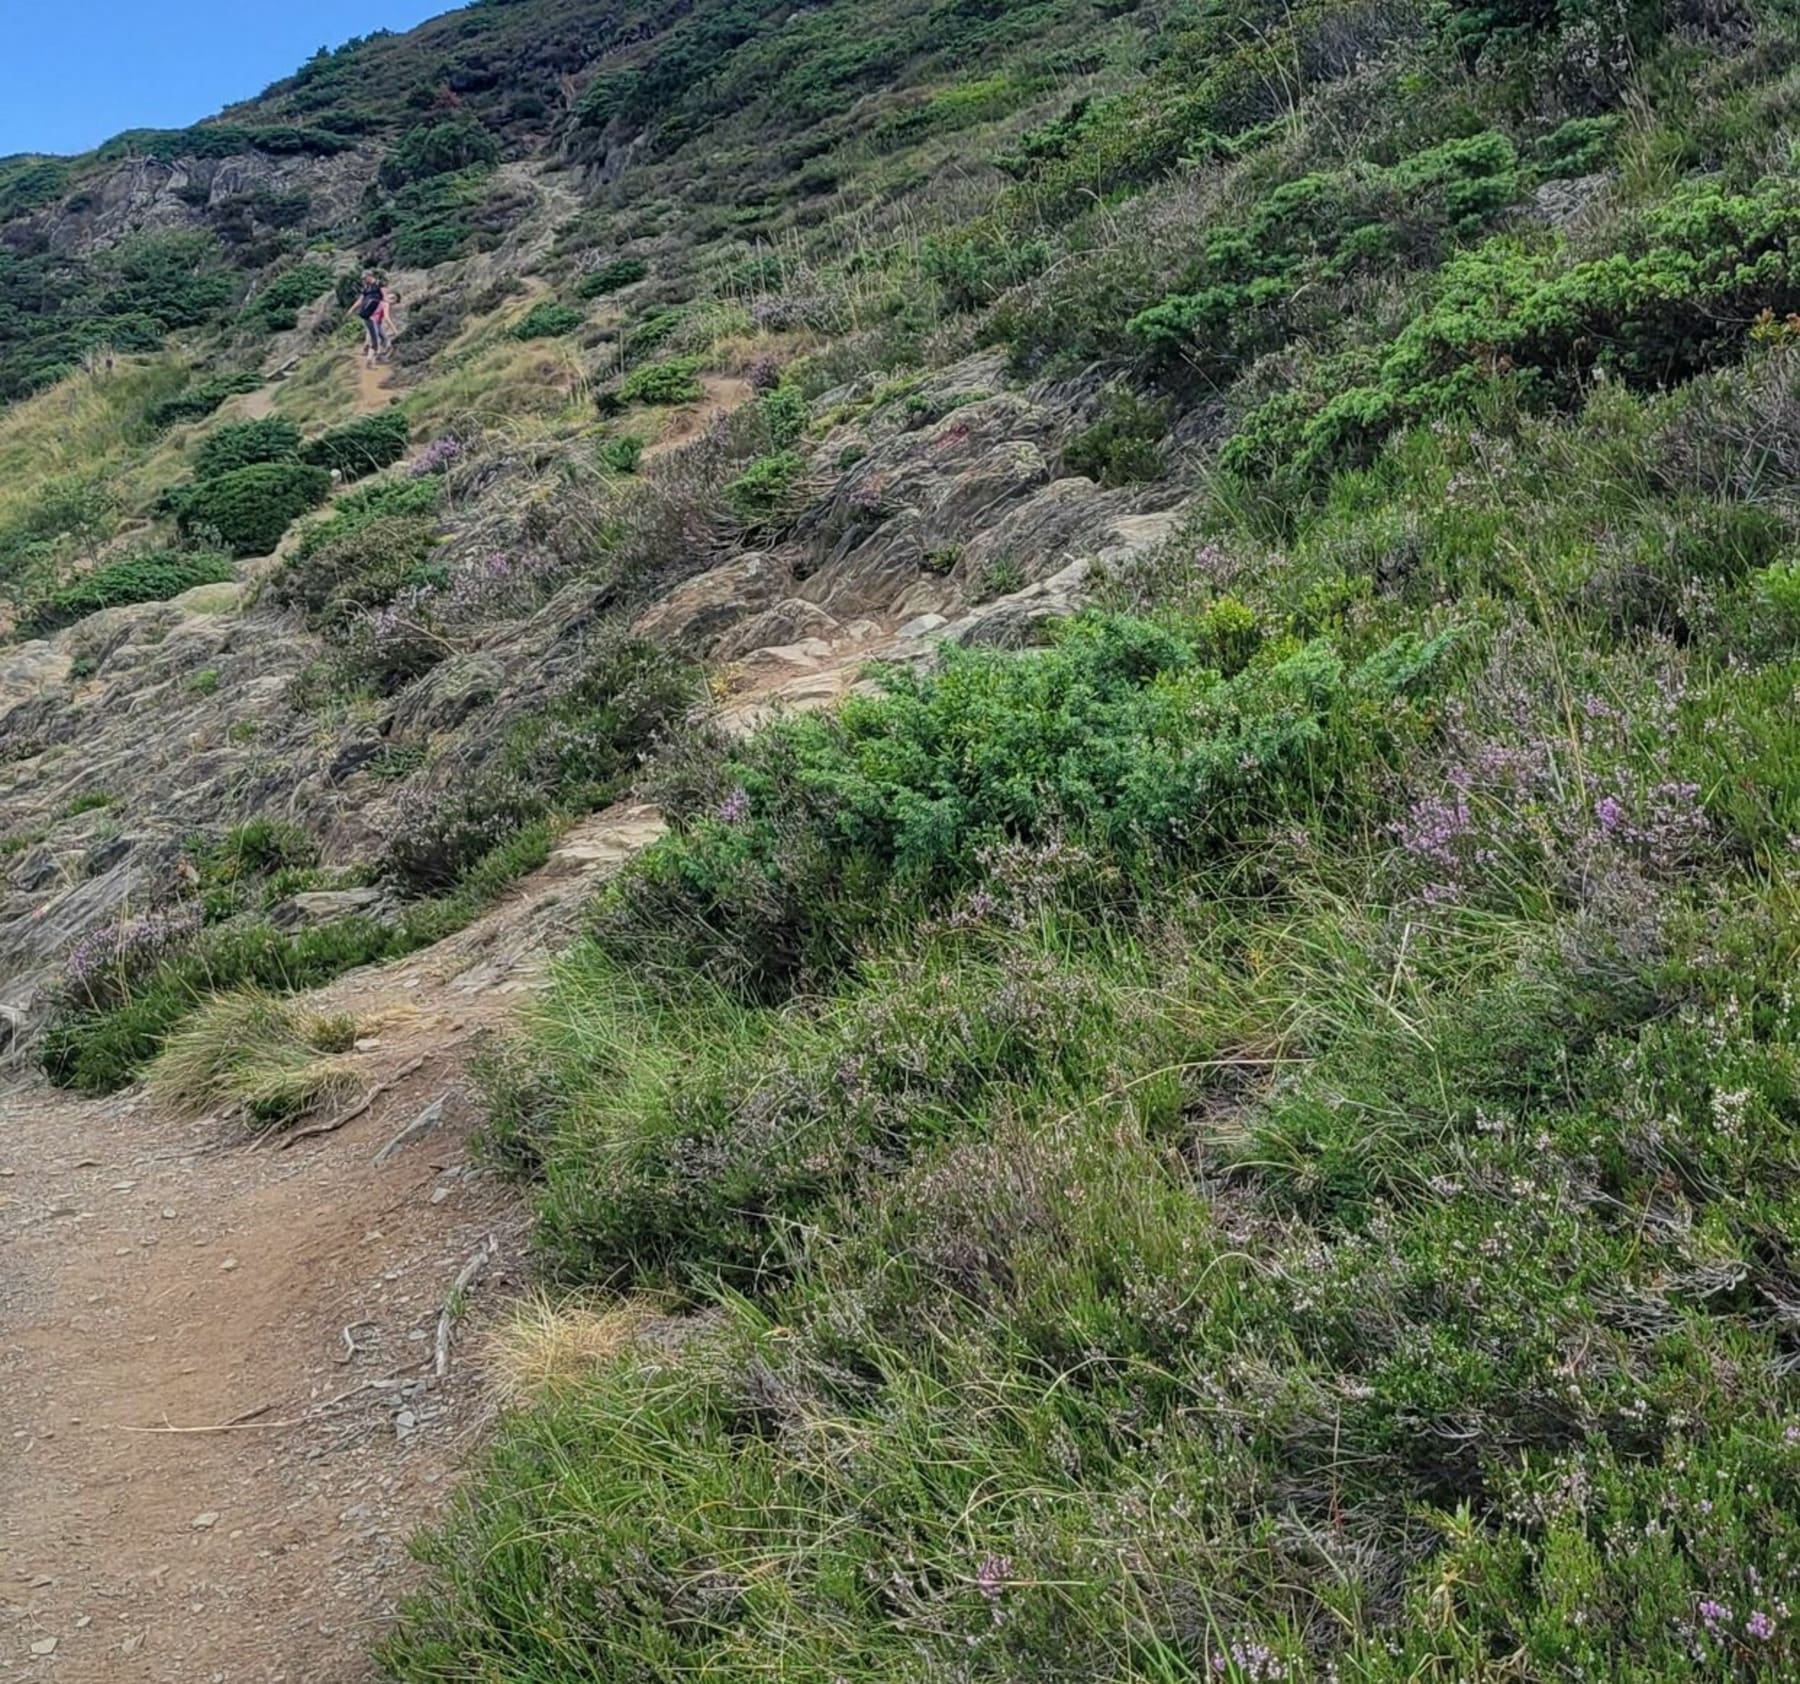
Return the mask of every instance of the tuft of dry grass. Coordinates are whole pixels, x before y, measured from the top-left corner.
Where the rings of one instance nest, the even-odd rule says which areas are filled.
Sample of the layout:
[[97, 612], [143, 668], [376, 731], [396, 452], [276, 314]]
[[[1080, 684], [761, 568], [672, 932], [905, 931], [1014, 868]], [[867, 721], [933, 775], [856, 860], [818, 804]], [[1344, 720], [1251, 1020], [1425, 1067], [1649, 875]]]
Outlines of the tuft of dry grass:
[[169, 1038], [145, 1075], [149, 1091], [158, 1103], [180, 1114], [197, 1115], [216, 1110], [240, 1109], [252, 1125], [283, 1128], [350, 1095], [359, 1087], [355, 1058], [345, 1049], [354, 1042], [354, 1024], [347, 1033], [343, 1018], [321, 1018], [255, 989], [215, 997], [196, 1010]]
[[586, 1294], [557, 1298], [540, 1289], [515, 1303], [506, 1319], [487, 1334], [485, 1363], [491, 1386], [506, 1406], [522, 1406], [573, 1388], [636, 1343], [663, 1314], [655, 1304], [644, 1299], [612, 1300]]

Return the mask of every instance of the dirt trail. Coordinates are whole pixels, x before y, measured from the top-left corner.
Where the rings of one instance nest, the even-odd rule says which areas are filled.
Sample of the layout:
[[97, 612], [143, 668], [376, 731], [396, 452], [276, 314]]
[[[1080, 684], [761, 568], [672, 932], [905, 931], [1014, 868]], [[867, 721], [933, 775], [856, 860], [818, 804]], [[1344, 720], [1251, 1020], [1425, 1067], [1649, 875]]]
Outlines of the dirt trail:
[[[285, 1149], [249, 1147], [222, 1127], [161, 1117], [141, 1094], [88, 1103], [45, 1090], [0, 1096], [0, 1414], [11, 1436], [1, 1470], [0, 1671], [70, 1680], [353, 1682], [370, 1676], [365, 1652], [407, 1581], [406, 1538], [433, 1513], [487, 1418], [474, 1326], [519, 1283], [525, 1217], [517, 1198], [468, 1159], [473, 1112], [463, 1067], [478, 1032], [505, 1020], [570, 932], [575, 911], [596, 880], [660, 831], [655, 813], [631, 807], [600, 815], [569, 833], [551, 862], [472, 928], [403, 964], [346, 976], [307, 1003], [376, 1025], [362, 1056], [366, 1084], [391, 1083], [368, 1111], [339, 1130]], [[498, 1244], [442, 1381], [433, 1374], [437, 1321], [457, 1271], [491, 1236]], [[374, 1153], [441, 1097], [442, 1122], [377, 1166]]]
[[755, 391], [748, 381], [737, 377], [704, 373], [699, 377], [704, 394], [701, 401], [675, 411], [670, 417], [663, 435], [643, 451], [643, 460], [653, 460], [677, 450], [701, 435], [717, 421], [754, 400]]
[[390, 382], [393, 370], [390, 364], [373, 364], [359, 354], [356, 364], [357, 383], [354, 410], [358, 416], [378, 412], [389, 407], [394, 395]]

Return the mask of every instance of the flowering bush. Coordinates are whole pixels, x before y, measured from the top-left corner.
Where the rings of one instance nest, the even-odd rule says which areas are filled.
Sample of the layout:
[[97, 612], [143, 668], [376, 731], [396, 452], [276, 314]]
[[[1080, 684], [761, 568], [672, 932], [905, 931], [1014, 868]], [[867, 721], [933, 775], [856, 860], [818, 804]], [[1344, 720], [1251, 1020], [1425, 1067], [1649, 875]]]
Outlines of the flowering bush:
[[61, 985], [62, 996], [72, 1007], [99, 1011], [127, 997], [134, 982], [152, 973], [165, 957], [189, 945], [202, 927], [204, 915], [198, 902], [185, 902], [141, 915], [112, 920], [89, 931], [70, 950], [65, 959]]

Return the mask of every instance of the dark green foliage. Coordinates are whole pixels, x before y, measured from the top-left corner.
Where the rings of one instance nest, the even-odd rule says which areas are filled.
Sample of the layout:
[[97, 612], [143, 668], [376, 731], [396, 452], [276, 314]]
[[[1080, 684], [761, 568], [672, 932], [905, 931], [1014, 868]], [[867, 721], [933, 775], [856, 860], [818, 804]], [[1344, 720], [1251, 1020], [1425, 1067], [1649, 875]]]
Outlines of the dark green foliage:
[[704, 394], [697, 374], [706, 360], [701, 357], [686, 357], [643, 365], [631, 373], [613, 390], [601, 393], [597, 401], [603, 413], [615, 413], [631, 405], [670, 406], [698, 401]]
[[71, 179], [72, 167], [68, 159], [28, 155], [0, 160], [0, 224], [53, 203], [64, 193]]
[[1383, 170], [1354, 169], [1284, 181], [1260, 201], [1239, 224], [1215, 228], [1207, 235], [1204, 252], [1178, 293], [1131, 319], [1131, 337], [1162, 355], [1180, 354], [1208, 373], [1227, 374], [1321, 319], [1332, 309], [1330, 288], [1376, 266], [1436, 260], [1447, 241], [1475, 231], [1520, 196], [1515, 150], [1505, 136], [1490, 132], [1436, 146]]
[[0, 402], [23, 395], [66, 375], [88, 351], [104, 346], [121, 353], [156, 351], [169, 330], [197, 325], [215, 316], [236, 296], [237, 282], [225, 268], [219, 242], [203, 233], [172, 230], [136, 235], [83, 261], [41, 252], [19, 254], [0, 244]]
[[1117, 389], [1109, 394], [1099, 419], [1069, 442], [1063, 453], [1064, 467], [1071, 473], [1084, 475], [1101, 483], [1116, 486], [1157, 479], [1161, 475], [1163, 462], [1160, 444], [1168, 429], [1167, 407], [1149, 401], [1127, 390]]
[[244, 318], [246, 325], [258, 331], [272, 333], [293, 330], [299, 309], [314, 302], [332, 286], [333, 277], [329, 267], [319, 263], [303, 263], [277, 276], [260, 289], [246, 308]]
[[491, 166], [478, 165], [408, 183], [368, 216], [366, 226], [371, 237], [385, 241], [387, 254], [395, 266], [429, 268], [463, 254], [472, 244], [484, 249], [496, 243], [521, 203], [496, 190]]
[[234, 577], [228, 558], [202, 551], [154, 551], [110, 562], [45, 595], [22, 604], [16, 631], [24, 637], [42, 637], [106, 608], [168, 599], [200, 585], [223, 582]]
[[725, 487], [725, 501], [732, 515], [748, 529], [761, 530], [779, 524], [783, 518], [795, 512], [795, 502], [805, 466], [804, 459], [793, 450], [782, 450], [755, 459], [744, 472]]
[[1539, 141], [1533, 150], [1534, 161], [1546, 177], [1578, 176], [1604, 167], [1611, 160], [1620, 120], [1615, 114], [1597, 117], [1578, 117], [1569, 119]]
[[261, 384], [260, 377], [252, 373], [216, 376], [193, 384], [174, 397], [153, 406], [146, 414], [146, 424], [158, 430], [209, 417], [231, 396], [254, 390]]
[[345, 480], [355, 480], [400, 461], [410, 446], [410, 426], [403, 412], [396, 409], [362, 418], [307, 442], [300, 452], [301, 459], [318, 467], [334, 470]]
[[585, 317], [579, 310], [555, 300], [543, 300], [533, 306], [510, 330], [513, 338], [523, 341], [562, 336], [573, 332], [583, 324]]
[[690, 809], [679, 832], [623, 875], [599, 911], [600, 941], [621, 960], [657, 973], [696, 968], [754, 996], [778, 994], [801, 977], [835, 969], [873, 922], [904, 907], [932, 906], [965, 881], [980, 850], [999, 843], [1041, 841], [1059, 831], [1095, 842], [1146, 873], [1166, 858], [1224, 850], [1286, 814], [1329, 815], [1410, 716], [1400, 705], [1380, 731], [1364, 722], [1365, 701], [1397, 697], [1428, 670], [1440, 651], [1409, 640], [1354, 668], [1323, 643], [1299, 648], [1228, 680], [1202, 666], [1189, 643], [1140, 621], [1099, 619], [1077, 623], [1053, 650], [1026, 661], [977, 651], [949, 651], [940, 676], [889, 673], [882, 698], [852, 701], [837, 719], [802, 719], [767, 732], [718, 772], [719, 814]]
[[635, 473], [645, 448], [645, 440], [637, 434], [624, 434], [619, 436], [603, 440], [597, 448], [597, 453], [603, 465], [617, 473], [624, 474]]
[[499, 161], [500, 149], [495, 137], [478, 123], [461, 117], [416, 126], [406, 133], [380, 167], [380, 180], [391, 189], [479, 166], [491, 166]]
[[95, 155], [103, 161], [139, 155], [170, 162], [186, 158], [219, 159], [256, 151], [274, 155], [328, 157], [351, 149], [356, 142], [345, 134], [325, 129], [271, 125], [242, 125], [211, 123], [178, 130], [135, 129], [121, 134], [100, 147]]
[[198, 537], [214, 536], [235, 556], [269, 555], [295, 519], [322, 503], [330, 492], [330, 476], [325, 470], [301, 463], [275, 462], [241, 468], [195, 485], [180, 496], [177, 515], [183, 530]]
[[1410, 421], [1465, 405], [1501, 383], [1554, 401], [1571, 402], [1593, 370], [1606, 370], [1641, 388], [1684, 380], [1736, 354], [1759, 311], [1783, 315], [1800, 308], [1800, 267], [1789, 248], [1800, 233], [1800, 199], [1789, 182], [1768, 177], [1747, 193], [1733, 193], [1714, 183], [1683, 184], [1633, 224], [1622, 250], [1575, 264], [1509, 240], [1492, 240], [1446, 264], [1431, 301], [1378, 355], [1355, 352], [1321, 364], [1308, 384], [1280, 394], [1251, 415], [1226, 448], [1223, 460], [1239, 471], [1267, 474], [1286, 467], [1305, 478], [1335, 465], [1367, 462], [1390, 434]]
[[613, 258], [582, 275], [575, 285], [576, 296], [585, 300], [606, 296], [644, 279], [649, 272], [647, 263], [641, 259], [630, 257]]
[[417, 479], [403, 478], [385, 480], [359, 488], [337, 499], [329, 515], [308, 524], [295, 549], [296, 558], [303, 561], [330, 545], [354, 535], [374, 522], [392, 517], [433, 515], [442, 495], [441, 481], [433, 475]]
[[439, 528], [436, 518], [423, 512], [379, 514], [364, 522], [340, 528], [335, 536], [320, 542], [304, 541], [283, 563], [270, 582], [270, 598], [280, 605], [301, 609], [315, 628], [328, 631], [341, 628], [356, 611], [382, 605], [408, 587], [438, 582], [443, 572], [428, 562], [438, 542]]
[[194, 467], [196, 479], [213, 479], [238, 469], [264, 463], [292, 462], [299, 457], [301, 438], [298, 427], [284, 418], [268, 418], [254, 421], [227, 424], [214, 429], [201, 439], [195, 452]]

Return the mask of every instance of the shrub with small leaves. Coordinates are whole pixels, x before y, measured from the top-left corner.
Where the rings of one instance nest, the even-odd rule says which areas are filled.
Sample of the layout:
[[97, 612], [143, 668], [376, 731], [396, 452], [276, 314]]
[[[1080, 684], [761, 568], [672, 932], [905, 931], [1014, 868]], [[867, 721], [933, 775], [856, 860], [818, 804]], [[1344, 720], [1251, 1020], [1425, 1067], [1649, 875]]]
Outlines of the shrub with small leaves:
[[524, 341], [563, 336], [573, 332], [583, 324], [585, 317], [581, 311], [555, 300], [543, 300], [533, 306], [510, 330], [514, 339]]
[[606, 296], [644, 279], [648, 273], [648, 265], [641, 258], [621, 257], [609, 261], [583, 275], [577, 283], [575, 289], [577, 296], [585, 300]]
[[179, 496], [179, 520], [184, 531], [199, 538], [213, 534], [236, 556], [257, 556], [271, 553], [295, 519], [324, 502], [330, 491], [330, 476], [324, 469], [297, 462], [273, 462], [244, 467], [202, 482]]
[[207, 480], [252, 465], [295, 461], [300, 454], [301, 438], [298, 428], [290, 421], [278, 417], [219, 426], [202, 438], [196, 450], [194, 468], [196, 479]]
[[106, 564], [47, 595], [28, 601], [21, 607], [17, 629], [22, 636], [43, 637], [103, 609], [166, 600], [201, 585], [225, 582], [234, 576], [229, 558], [204, 550], [147, 552]]
[[600, 395], [598, 403], [604, 413], [614, 413], [631, 405], [670, 406], [699, 401], [705, 394], [697, 376], [706, 359], [695, 356], [644, 365], [629, 375], [615, 388]]
[[302, 461], [337, 472], [345, 480], [359, 479], [397, 462], [404, 456], [410, 442], [410, 426], [404, 414], [396, 408], [375, 415], [365, 416], [307, 442], [298, 452]]

